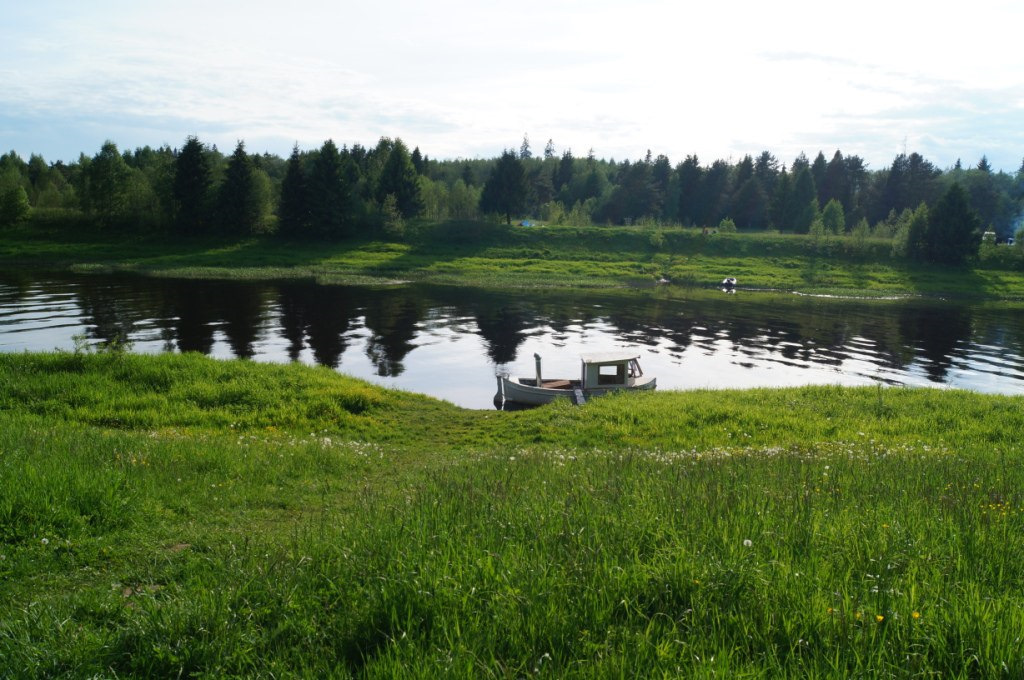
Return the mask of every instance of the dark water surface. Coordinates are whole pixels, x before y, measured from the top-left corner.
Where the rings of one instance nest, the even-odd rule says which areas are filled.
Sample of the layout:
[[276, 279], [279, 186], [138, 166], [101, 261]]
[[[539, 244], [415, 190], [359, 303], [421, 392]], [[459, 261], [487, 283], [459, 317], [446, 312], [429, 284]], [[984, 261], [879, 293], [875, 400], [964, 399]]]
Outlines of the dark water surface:
[[83, 334], [91, 344], [127, 338], [135, 352], [196, 351], [216, 357], [322, 364], [388, 386], [424, 393], [470, 408], [491, 408], [496, 370], [531, 376], [534, 351], [543, 355], [545, 377], [576, 377], [580, 353], [637, 347], [645, 372], [657, 376], [659, 389], [716, 388], [818, 384], [874, 384], [947, 386], [1002, 394], [1024, 394], [1024, 315], [1017, 306], [955, 304], [931, 300], [861, 301], [737, 292], [695, 291], [691, 293], [642, 290], [608, 294], [556, 291], [496, 291], [434, 286], [367, 287], [322, 286], [306, 282], [253, 282], [172, 280], [139, 277], [21, 273], [0, 275], [0, 351], [71, 349]]

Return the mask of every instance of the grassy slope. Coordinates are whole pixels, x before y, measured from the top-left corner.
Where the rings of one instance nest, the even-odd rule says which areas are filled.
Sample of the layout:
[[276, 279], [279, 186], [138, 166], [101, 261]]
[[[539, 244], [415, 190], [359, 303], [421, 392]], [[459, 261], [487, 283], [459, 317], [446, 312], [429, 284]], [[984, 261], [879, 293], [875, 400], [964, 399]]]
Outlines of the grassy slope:
[[577, 408], [562, 404], [519, 413], [467, 411], [423, 397], [380, 389], [321, 368], [216, 361], [193, 355], [129, 356], [65, 354], [0, 356], [0, 675], [336, 674], [374, 677], [659, 675], [799, 677], [939, 673], [945, 677], [1020, 676], [1024, 622], [1024, 466], [1019, 435], [1024, 425], [1021, 399], [947, 391], [814, 388], [615, 396]]
[[710, 286], [728, 275], [737, 277], [743, 287], [874, 295], [897, 294], [935, 294], [1008, 299], [1024, 299], [1024, 272], [982, 268], [966, 269], [913, 265], [892, 258], [889, 241], [869, 241], [859, 251], [851, 239], [843, 238], [816, 244], [805, 236], [771, 234], [701, 235], [698, 231], [677, 229], [548, 227], [527, 229], [472, 223], [425, 224], [410, 243], [367, 242], [331, 244], [285, 243], [259, 237], [238, 242], [138, 240], [86, 235], [72, 237], [24, 228], [0, 237], [0, 264], [80, 270], [129, 270], [152, 275], [209, 278], [314, 278], [325, 282], [368, 283], [405, 279], [466, 285], [513, 287], [601, 287], [650, 282], [663, 275], [682, 285]]

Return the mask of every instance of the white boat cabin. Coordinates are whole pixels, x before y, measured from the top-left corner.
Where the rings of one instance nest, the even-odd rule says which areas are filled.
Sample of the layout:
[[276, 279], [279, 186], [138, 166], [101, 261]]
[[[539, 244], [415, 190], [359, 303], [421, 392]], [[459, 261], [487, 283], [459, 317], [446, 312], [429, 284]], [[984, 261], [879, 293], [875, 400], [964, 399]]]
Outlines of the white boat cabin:
[[582, 354], [581, 382], [584, 389], [594, 388], [623, 387], [632, 385], [636, 378], [642, 377], [643, 373], [638, 362], [639, 354], [628, 352], [613, 352], [609, 353]]

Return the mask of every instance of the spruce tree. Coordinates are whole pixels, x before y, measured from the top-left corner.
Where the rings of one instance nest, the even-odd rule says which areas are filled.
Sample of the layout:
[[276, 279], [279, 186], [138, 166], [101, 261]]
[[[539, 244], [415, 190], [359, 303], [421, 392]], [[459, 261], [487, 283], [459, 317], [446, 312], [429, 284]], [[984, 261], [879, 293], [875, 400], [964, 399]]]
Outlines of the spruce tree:
[[228, 161], [224, 181], [219, 190], [217, 210], [221, 230], [226, 233], [238, 235], [250, 234], [256, 232], [262, 224], [262, 208], [255, 175], [256, 171], [252, 160], [246, 152], [243, 141], [239, 141], [234, 152]]
[[679, 187], [678, 206], [678, 218], [683, 225], [696, 225], [700, 215], [700, 192], [702, 185], [702, 172], [697, 155], [688, 155], [685, 160], [676, 167], [676, 174]]
[[967, 194], [959, 183], [953, 183], [929, 213], [928, 228], [926, 248], [929, 261], [955, 265], [964, 263], [968, 258], [976, 256], [980, 245], [981, 225], [979, 218], [970, 205]]
[[174, 176], [172, 188], [176, 229], [183, 234], [199, 234], [205, 229], [208, 215], [212, 182], [210, 165], [203, 146], [196, 136], [189, 136], [178, 154], [174, 164]]
[[817, 194], [813, 178], [809, 167], [803, 167], [793, 181], [793, 190], [791, 196], [791, 211], [788, 216], [793, 220], [788, 226], [792, 228], [795, 233], [808, 233], [811, 223], [818, 213], [819, 208], [817, 200]]
[[528, 189], [526, 175], [523, 165], [519, 158], [511, 151], [505, 150], [501, 156], [484, 186], [480, 202], [480, 210], [485, 213], [497, 213], [505, 216], [507, 224], [511, 224], [511, 218], [513, 214], [520, 214], [525, 209]]
[[792, 184], [789, 173], [783, 168], [777, 179], [770, 206], [771, 224], [777, 229], [791, 228], [792, 222]]
[[824, 195], [824, 189], [826, 184], [825, 179], [828, 165], [823, 153], [820, 150], [810, 167], [811, 172], [816, 190], [816, 196], [819, 207], [825, 204], [828, 200]]
[[309, 195], [307, 179], [299, 149], [296, 143], [288, 160], [286, 171], [281, 186], [281, 196], [278, 210], [279, 224], [279, 233], [284, 236], [291, 237], [303, 237], [309, 235], [310, 225], [310, 214]]
[[395, 139], [379, 176], [376, 194], [376, 199], [382, 206], [387, 196], [394, 196], [397, 204], [397, 208], [403, 218], [407, 219], [419, 216], [423, 212], [424, 206], [420, 191], [419, 179], [408, 152], [407, 148], [401, 139]]
[[563, 153], [554, 177], [554, 187], [557, 192], [562, 191], [564, 187], [571, 184], [574, 176], [574, 159], [570, 149], [566, 149]]
[[334, 238], [354, 235], [358, 221], [362, 218], [357, 190], [359, 179], [359, 169], [350, 153], [341, 153], [332, 140], [327, 140], [321, 148], [313, 164], [309, 179], [309, 201], [312, 230], [316, 235], [329, 238]]

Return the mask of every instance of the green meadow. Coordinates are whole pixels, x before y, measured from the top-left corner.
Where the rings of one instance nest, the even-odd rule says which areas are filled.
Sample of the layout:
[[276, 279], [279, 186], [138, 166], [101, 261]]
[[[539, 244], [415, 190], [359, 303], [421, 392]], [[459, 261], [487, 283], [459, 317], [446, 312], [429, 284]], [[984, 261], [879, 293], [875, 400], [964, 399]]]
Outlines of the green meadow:
[[987, 299], [1024, 299], [1024, 261], [1017, 249], [1002, 246], [968, 268], [912, 263], [892, 255], [892, 240], [831, 236], [816, 240], [806, 235], [767, 233], [704, 233], [697, 229], [642, 227], [520, 227], [468, 221], [418, 224], [401, 243], [369, 240], [323, 243], [285, 242], [267, 236], [239, 240], [189, 239], [107, 234], [93, 230], [57, 231], [37, 221], [6, 232], [0, 242], [0, 266], [87, 272], [120, 271], [167, 277], [258, 279], [304, 278], [327, 283], [372, 284], [406, 281], [500, 288], [600, 288], [647, 285], [666, 277], [674, 286], [712, 287], [727, 276], [737, 277], [742, 288], [860, 296], [919, 295]]
[[574, 408], [565, 402], [521, 412], [470, 411], [418, 395], [382, 389], [326, 369], [213, 360], [199, 356], [66, 353], [0, 355], [0, 677], [872, 677], [1015, 678], [1024, 675], [1024, 478], [1022, 399], [943, 390], [821, 387], [615, 395]]

